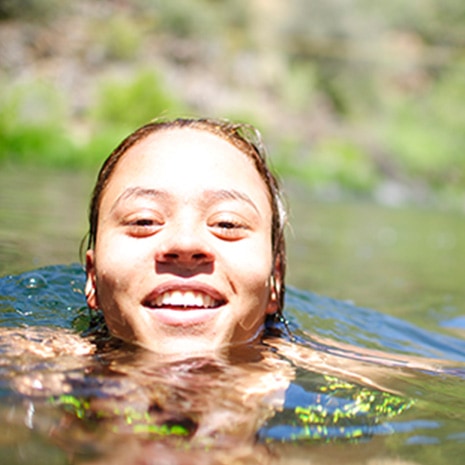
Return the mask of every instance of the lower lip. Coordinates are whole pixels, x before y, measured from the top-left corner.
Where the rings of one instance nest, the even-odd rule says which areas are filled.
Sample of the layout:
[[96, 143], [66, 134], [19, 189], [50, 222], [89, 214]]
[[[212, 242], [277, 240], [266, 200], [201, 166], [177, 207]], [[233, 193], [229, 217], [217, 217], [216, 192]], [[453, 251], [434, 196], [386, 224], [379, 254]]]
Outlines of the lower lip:
[[207, 322], [213, 318], [218, 314], [219, 310], [218, 308], [206, 309], [190, 309], [188, 308], [180, 310], [160, 308], [158, 309], [150, 309], [151, 314], [160, 322], [163, 324], [173, 326], [192, 326], [202, 324]]

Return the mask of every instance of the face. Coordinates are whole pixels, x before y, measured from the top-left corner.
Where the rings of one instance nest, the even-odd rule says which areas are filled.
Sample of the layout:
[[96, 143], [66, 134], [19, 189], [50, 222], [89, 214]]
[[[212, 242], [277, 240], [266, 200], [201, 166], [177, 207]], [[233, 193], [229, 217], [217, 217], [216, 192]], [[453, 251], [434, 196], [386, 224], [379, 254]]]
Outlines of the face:
[[102, 309], [109, 329], [117, 338], [136, 343], [161, 354], [210, 352], [254, 339], [260, 333], [266, 314], [277, 311], [276, 299], [270, 287], [270, 278], [273, 268], [271, 237], [271, 207], [266, 187], [249, 158], [229, 142], [206, 131], [191, 129], [170, 129], [152, 134], [129, 149], [117, 164], [101, 199], [95, 248], [86, 254], [87, 276], [86, 294], [89, 307]]

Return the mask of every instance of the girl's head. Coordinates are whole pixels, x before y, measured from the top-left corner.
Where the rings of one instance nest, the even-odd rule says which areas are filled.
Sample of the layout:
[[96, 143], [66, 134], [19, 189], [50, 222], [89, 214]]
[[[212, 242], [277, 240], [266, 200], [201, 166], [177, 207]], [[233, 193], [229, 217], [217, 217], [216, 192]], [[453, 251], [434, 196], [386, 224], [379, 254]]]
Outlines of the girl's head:
[[285, 261], [284, 233], [285, 215], [278, 184], [266, 164], [264, 150], [257, 131], [253, 127], [203, 119], [179, 119], [174, 121], [149, 123], [128, 136], [106, 160], [100, 171], [90, 206], [90, 230], [86, 263], [87, 273], [86, 296], [90, 308], [101, 308], [110, 331], [116, 336], [161, 353], [208, 351], [253, 339], [259, 334], [267, 317], [280, 312], [283, 305]]

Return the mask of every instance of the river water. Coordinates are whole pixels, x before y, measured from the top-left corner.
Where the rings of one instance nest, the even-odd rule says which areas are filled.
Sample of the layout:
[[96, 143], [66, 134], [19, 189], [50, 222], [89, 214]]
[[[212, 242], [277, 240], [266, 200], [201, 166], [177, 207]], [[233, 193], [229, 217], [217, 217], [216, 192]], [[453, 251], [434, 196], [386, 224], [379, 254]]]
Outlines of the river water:
[[[297, 368], [287, 389], [281, 411], [256, 429], [251, 440], [239, 440], [230, 447], [215, 436], [217, 443], [187, 448], [182, 440], [134, 440], [134, 429], [117, 435], [96, 425], [95, 418], [87, 418], [85, 428], [58, 413], [64, 410], [83, 421], [76, 396], [111, 399], [112, 404], [139, 405], [142, 380], [134, 389], [132, 380], [148, 376], [158, 395], [166, 388], [166, 371], [180, 373], [163, 400], [175, 410], [197, 398], [202, 404], [216, 397], [212, 410], [231, 416], [231, 404], [237, 418], [245, 413], [236, 410], [242, 395], [220, 383], [215, 385], [207, 400], [203, 395], [212, 379], [237, 380], [239, 374], [249, 374], [255, 370], [254, 358], [245, 366], [198, 368], [198, 363], [185, 368], [161, 366], [147, 355], [121, 353], [99, 362], [60, 356], [52, 362], [37, 349], [35, 355], [12, 350], [7, 340], [21, 341], [25, 334], [3, 333], [0, 369], [1, 421], [0, 458], [1, 464], [40, 463], [268, 463], [270, 453], [275, 463], [434, 464], [462, 464], [465, 453], [465, 337], [465, 285], [465, 215], [425, 208], [390, 208], [363, 202], [324, 202], [315, 200], [303, 190], [290, 187], [291, 225], [288, 237], [289, 266], [286, 311], [292, 332], [301, 344], [319, 352], [351, 366], [367, 360], [367, 351], [390, 354], [397, 362], [384, 364], [383, 378], [389, 392], [402, 392], [398, 414], [375, 421], [370, 414], [343, 417], [334, 408], [334, 398], [338, 399], [338, 409], [347, 412], [349, 400], [382, 395], [383, 389], [367, 393], [365, 388], [323, 377], [319, 371]], [[93, 175], [3, 167], [0, 176], [0, 323], [4, 328], [12, 329], [36, 326], [81, 330], [88, 322], [82, 293], [83, 273], [79, 262], [79, 244], [85, 233], [87, 201], [93, 180]], [[309, 406], [320, 405], [322, 397], [327, 399], [324, 422]], [[29, 333], [28, 344], [56, 336]], [[120, 449], [121, 437], [128, 446], [117, 454], [121, 461], [109, 452]], [[393, 411], [397, 398], [382, 401]], [[418, 364], [409, 370], [409, 356]], [[125, 428], [135, 419], [125, 416]], [[334, 396], [326, 397], [329, 384]], [[376, 354], [373, 371], [378, 368]]]

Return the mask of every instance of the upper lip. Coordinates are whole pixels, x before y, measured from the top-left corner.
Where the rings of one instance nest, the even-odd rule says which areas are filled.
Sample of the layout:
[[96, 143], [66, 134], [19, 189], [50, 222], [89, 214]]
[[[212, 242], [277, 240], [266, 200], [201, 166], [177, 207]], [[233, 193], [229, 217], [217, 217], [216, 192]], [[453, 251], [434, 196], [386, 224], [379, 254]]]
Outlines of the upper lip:
[[[196, 305], [181, 305], [181, 307], [210, 308], [216, 308], [225, 304], [227, 300], [224, 295], [212, 286], [202, 282], [194, 281], [184, 282], [186, 281], [170, 281], [162, 284], [153, 289], [143, 300], [143, 305], [153, 308], [171, 306], [169, 305], [163, 305], [157, 302], [157, 300], [162, 299], [164, 294], [175, 292], [177, 291], [183, 293], [193, 293], [194, 296], [201, 298], [203, 303], [207, 303], [206, 306], [202, 304], [202, 306]], [[175, 307], [178, 305], [170, 305]]]

